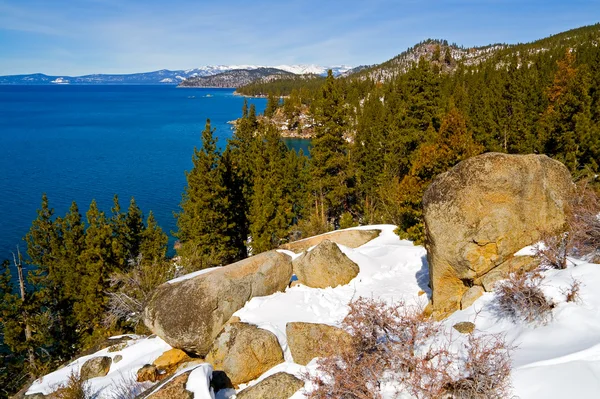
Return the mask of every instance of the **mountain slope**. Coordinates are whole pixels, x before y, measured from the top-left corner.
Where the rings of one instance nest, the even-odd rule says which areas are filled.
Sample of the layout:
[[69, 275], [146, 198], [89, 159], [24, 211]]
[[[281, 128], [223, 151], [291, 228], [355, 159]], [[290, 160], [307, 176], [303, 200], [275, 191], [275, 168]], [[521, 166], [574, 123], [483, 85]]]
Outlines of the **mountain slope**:
[[207, 87], [234, 88], [248, 84], [258, 80], [272, 81], [282, 77], [294, 76], [293, 73], [274, 68], [259, 68], [255, 69], [237, 69], [210, 76], [198, 77], [192, 77], [181, 82], [179, 87]]

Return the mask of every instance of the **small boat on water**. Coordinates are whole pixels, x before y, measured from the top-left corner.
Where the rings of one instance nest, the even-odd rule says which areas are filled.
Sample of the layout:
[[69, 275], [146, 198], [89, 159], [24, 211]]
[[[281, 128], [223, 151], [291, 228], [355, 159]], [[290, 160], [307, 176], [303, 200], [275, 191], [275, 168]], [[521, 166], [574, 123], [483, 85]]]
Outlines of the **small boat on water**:
[[210, 98], [208, 97], [213, 97], [213, 95], [209, 94], [208, 94], [204, 97]]

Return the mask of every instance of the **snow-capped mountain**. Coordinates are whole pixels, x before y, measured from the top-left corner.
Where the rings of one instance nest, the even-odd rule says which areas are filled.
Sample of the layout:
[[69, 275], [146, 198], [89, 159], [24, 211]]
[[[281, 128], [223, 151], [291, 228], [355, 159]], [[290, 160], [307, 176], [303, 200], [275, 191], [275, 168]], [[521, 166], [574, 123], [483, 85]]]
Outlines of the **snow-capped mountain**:
[[186, 70], [162, 70], [142, 73], [126, 74], [96, 74], [80, 76], [50, 76], [43, 74], [16, 75], [0, 76], [0, 84], [123, 84], [178, 84], [186, 79], [194, 77], [204, 77], [211, 76], [234, 70], [254, 70], [264, 68], [272, 68], [296, 74], [312, 74], [325, 75], [330, 68], [336, 77], [352, 69], [352, 67], [343, 65], [339, 66], [326, 67], [315, 65], [279, 65], [274, 67], [254, 65], [208, 65]]

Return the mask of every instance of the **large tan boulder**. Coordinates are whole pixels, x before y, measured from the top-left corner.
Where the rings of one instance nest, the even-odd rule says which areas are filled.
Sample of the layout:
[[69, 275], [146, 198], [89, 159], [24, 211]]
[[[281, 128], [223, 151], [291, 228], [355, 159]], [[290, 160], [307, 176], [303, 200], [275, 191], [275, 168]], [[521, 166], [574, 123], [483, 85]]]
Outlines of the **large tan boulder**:
[[266, 378], [258, 383], [240, 392], [236, 395], [236, 399], [289, 399], [296, 392], [304, 386], [304, 382], [292, 375], [284, 372], [280, 372]]
[[342, 230], [311, 237], [282, 245], [280, 248], [292, 251], [296, 253], [300, 253], [305, 251], [309, 248], [319, 244], [325, 239], [350, 248], [356, 248], [365, 244], [366, 243], [379, 236], [381, 230]]
[[303, 254], [293, 261], [293, 270], [297, 277], [299, 282], [309, 287], [318, 288], [335, 287], [339, 285], [345, 285], [358, 275], [359, 271], [358, 265], [352, 261], [339, 249], [338, 245], [333, 242], [328, 240], [324, 240], [313, 249]]
[[301, 365], [307, 365], [314, 357], [326, 357], [340, 353], [351, 345], [352, 338], [350, 334], [339, 328], [323, 324], [299, 322], [291, 322], [286, 324], [286, 333], [288, 346], [291, 352], [294, 362]]
[[[487, 275], [507, 262], [521, 263], [512, 255], [522, 248], [539, 241], [542, 232], [557, 232], [563, 228], [568, 205], [574, 186], [569, 172], [564, 165], [543, 155], [511, 155], [496, 153], [487, 153], [464, 161], [435, 179], [424, 194], [423, 206], [430, 273], [430, 282], [433, 293], [432, 301], [434, 316], [441, 318], [460, 308], [460, 300], [471, 285], [482, 285], [482, 280]], [[492, 283], [488, 278], [487, 285]]]
[[227, 323], [214, 341], [212, 346], [205, 360], [212, 364], [215, 370], [221, 370], [225, 372], [233, 385], [237, 385], [248, 382], [258, 377], [266, 371], [284, 361], [284, 355], [276, 336], [271, 332], [243, 322]]
[[206, 355], [213, 341], [227, 320], [251, 298], [257, 296], [266, 296], [278, 291], [284, 291], [290, 282], [292, 271], [290, 256], [274, 251], [269, 251], [188, 279], [163, 284], [157, 288], [145, 310], [144, 322], [149, 329], [173, 347], [202, 356]]

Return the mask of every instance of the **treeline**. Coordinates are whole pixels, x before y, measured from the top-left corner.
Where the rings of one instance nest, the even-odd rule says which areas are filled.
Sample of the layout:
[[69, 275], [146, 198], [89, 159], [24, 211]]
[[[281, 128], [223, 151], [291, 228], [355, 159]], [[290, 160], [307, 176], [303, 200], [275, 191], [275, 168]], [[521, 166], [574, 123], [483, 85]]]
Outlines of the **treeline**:
[[[166, 261], [167, 238], [150, 212], [145, 222], [142, 212], [132, 197], [127, 211], [122, 211], [116, 196], [110, 216], [99, 210], [96, 202], [92, 201], [84, 219], [74, 201], [65, 216], [56, 216], [44, 194], [38, 214], [25, 238], [26, 254], [15, 251], [12, 267], [8, 260], [2, 263], [0, 271], [0, 335], [1, 340], [0, 397], [5, 397], [21, 388], [31, 378], [49, 372], [83, 349], [88, 348], [109, 336], [119, 333], [136, 331], [146, 297], [155, 286], [171, 277], [174, 272], [172, 265]], [[12, 270], [17, 272], [20, 288], [15, 287]]]
[[281, 97], [290, 95], [293, 90], [297, 91], [299, 95], [309, 98], [308, 93], [312, 92], [321, 87], [325, 80], [324, 77], [317, 75], [295, 75], [267, 81], [263, 80], [256, 81], [244, 86], [237, 88], [236, 92], [243, 95], [252, 96], [265, 96], [270, 95]]

